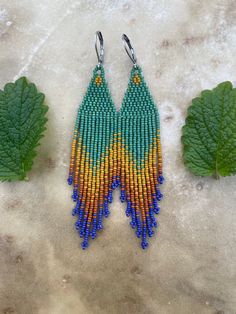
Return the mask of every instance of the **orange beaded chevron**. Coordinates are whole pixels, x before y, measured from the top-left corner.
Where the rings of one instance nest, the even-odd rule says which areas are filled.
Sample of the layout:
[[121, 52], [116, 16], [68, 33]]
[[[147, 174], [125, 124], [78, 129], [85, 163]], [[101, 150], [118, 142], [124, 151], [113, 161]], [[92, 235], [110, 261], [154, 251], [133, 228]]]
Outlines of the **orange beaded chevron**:
[[72, 143], [68, 183], [73, 185], [73, 193], [72, 197], [76, 204], [72, 214], [77, 216], [76, 228], [83, 239], [82, 248], [85, 249], [88, 245], [89, 238], [95, 239], [98, 230], [103, 228], [102, 222], [103, 216], [108, 217], [109, 213], [108, 203], [112, 202], [112, 192], [119, 184], [119, 165], [118, 152], [117, 114], [108, 89], [102, 65], [95, 67], [92, 79], [82, 103], [78, 111]]
[[159, 115], [155, 104], [142, 75], [140, 67], [136, 65], [132, 70], [128, 87], [124, 97], [118, 121], [119, 127], [118, 137], [120, 140], [119, 152], [121, 168], [120, 178], [121, 184], [121, 202], [127, 201], [126, 215], [131, 217], [131, 227], [136, 229], [136, 236], [141, 239], [141, 245], [144, 250], [148, 246], [147, 235], [150, 237], [154, 234], [153, 227], [157, 227], [155, 215], [159, 213], [158, 201], [161, 201], [162, 195], [159, 189], [159, 184], [162, 184], [164, 179], [162, 175], [162, 160], [159, 123]]

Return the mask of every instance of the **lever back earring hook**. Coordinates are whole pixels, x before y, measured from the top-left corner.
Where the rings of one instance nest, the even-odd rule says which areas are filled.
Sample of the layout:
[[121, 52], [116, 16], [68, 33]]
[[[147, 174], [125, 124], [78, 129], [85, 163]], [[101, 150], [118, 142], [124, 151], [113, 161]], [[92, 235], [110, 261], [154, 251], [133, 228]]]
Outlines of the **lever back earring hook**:
[[133, 63], [134, 67], [138, 66], [137, 65], [137, 58], [134, 50], [127, 35], [125, 34], [123, 34], [122, 37], [123, 44], [126, 51], [129, 57]]
[[[98, 60], [98, 66], [101, 66], [103, 64], [104, 60], [104, 42], [102, 34], [100, 31], [97, 31], [95, 34], [95, 48]], [[99, 41], [99, 45], [98, 43]]]

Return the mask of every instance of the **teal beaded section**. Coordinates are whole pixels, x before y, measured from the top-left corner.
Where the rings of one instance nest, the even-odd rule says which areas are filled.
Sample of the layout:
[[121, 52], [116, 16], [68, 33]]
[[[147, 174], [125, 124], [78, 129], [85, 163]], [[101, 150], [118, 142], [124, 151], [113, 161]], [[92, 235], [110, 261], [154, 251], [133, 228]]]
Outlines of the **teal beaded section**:
[[98, 166], [102, 161], [102, 156], [104, 157], [112, 143], [114, 133], [116, 132], [117, 126], [116, 119], [117, 121], [117, 115], [115, 107], [111, 97], [105, 77], [104, 68], [101, 66], [96, 66], [93, 72], [93, 75], [81, 105], [79, 108], [78, 114], [76, 122], [76, 127], [79, 127], [78, 138], [82, 139], [83, 146], [86, 147], [86, 152], [88, 152], [90, 157], [90, 162], [94, 167]]
[[145, 157], [148, 154], [152, 144], [156, 141], [160, 126], [159, 117], [159, 113], [145, 81], [140, 66], [135, 66], [131, 71], [130, 79], [128, 85], [122, 104], [120, 112], [120, 124], [119, 128], [123, 142], [126, 147], [132, 155], [138, 168], [142, 168]]
[[110, 94], [110, 92], [105, 78], [105, 74], [103, 66], [96, 66], [93, 72], [93, 75], [79, 110], [82, 112], [90, 112], [97, 113], [108, 112], [116, 114], [116, 110]]

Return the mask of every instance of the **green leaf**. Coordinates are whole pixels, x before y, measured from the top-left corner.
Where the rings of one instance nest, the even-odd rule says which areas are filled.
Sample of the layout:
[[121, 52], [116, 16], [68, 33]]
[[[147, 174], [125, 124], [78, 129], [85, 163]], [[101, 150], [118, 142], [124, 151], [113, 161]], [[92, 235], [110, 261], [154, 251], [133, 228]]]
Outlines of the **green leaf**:
[[44, 95], [38, 92], [36, 86], [33, 84], [28, 82], [26, 78], [22, 77], [15, 82], [6, 84], [3, 91], [0, 90], [0, 180], [5, 181], [22, 180], [27, 179], [26, 174], [31, 168], [33, 164], [33, 159], [36, 155], [35, 149], [39, 144], [39, 140], [43, 137], [43, 133], [46, 128], [45, 126], [47, 119], [45, 116], [48, 108], [44, 103]]
[[231, 82], [223, 82], [211, 91], [207, 90], [203, 91], [200, 97], [193, 99], [192, 104], [188, 109], [188, 116], [182, 130], [182, 140], [184, 148], [184, 161], [189, 170], [198, 176], [209, 176], [214, 175], [217, 179], [221, 176], [227, 176], [236, 174], [236, 89], [232, 87]]

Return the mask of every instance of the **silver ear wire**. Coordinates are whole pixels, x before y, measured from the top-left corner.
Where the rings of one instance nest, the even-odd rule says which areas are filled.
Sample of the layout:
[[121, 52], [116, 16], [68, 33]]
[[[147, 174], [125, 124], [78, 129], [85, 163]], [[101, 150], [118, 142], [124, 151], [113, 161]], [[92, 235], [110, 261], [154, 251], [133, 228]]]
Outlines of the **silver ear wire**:
[[123, 34], [122, 37], [123, 44], [126, 51], [129, 57], [133, 63], [134, 67], [138, 66], [137, 65], [137, 58], [133, 47], [132, 46], [128, 37], [126, 34]]
[[97, 31], [95, 34], [95, 48], [98, 60], [98, 66], [101, 66], [103, 64], [104, 60], [104, 42], [102, 34], [100, 31]]

